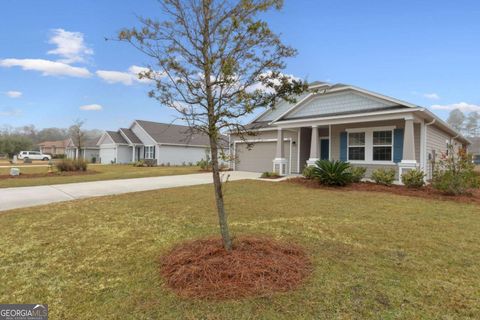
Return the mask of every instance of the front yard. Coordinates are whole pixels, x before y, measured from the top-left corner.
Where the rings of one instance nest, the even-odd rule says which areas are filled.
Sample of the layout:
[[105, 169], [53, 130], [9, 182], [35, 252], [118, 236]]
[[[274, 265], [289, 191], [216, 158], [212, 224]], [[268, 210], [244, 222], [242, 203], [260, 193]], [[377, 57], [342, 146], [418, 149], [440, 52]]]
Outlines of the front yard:
[[[25, 178], [21, 177], [7, 177], [11, 168], [0, 168], [0, 188], [30, 186], [82, 182], [106, 180], [136, 178], [160, 176], [187, 174], [200, 172], [200, 168], [195, 166], [143, 167], [135, 167], [132, 165], [95, 165], [89, 164], [88, 169], [92, 174], [66, 175], [56, 175], [32, 177]], [[48, 167], [42, 166], [32, 166], [28, 167], [19, 167], [22, 174], [33, 174], [46, 175], [48, 171]]]
[[158, 268], [158, 257], [176, 243], [218, 233], [211, 185], [170, 189], [98, 198], [12, 211], [0, 215], [0, 301], [7, 303], [48, 303], [52, 319], [353, 319], [480, 319], [480, 211], [478, 205], [421, 199], [382, 193], [316, 189], [309, 189], [295, 184], [252, 181], [230, 182], [225, 189], [231, 227], [234, 234], [261, 234], [302, 244], [310, 252], [315, 271], [302, 288], [293, 292], [273, 296], [221, 302], [181, 299], [163, 287]]

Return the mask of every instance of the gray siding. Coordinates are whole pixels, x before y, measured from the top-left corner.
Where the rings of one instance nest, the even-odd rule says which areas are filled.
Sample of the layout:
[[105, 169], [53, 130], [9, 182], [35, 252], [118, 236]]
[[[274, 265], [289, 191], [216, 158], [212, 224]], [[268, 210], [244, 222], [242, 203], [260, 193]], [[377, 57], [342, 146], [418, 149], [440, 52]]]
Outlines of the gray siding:
[[441, 153], [447, 152], [447, 140], [449, 141], [451, 137], [449, 134], [432, 125], [433, 126], [427, 126], [426, 131], [427, 129], [427, 141], [426, 145], [427, 159], [427, 178], [430, 179], [432, 178], [432, 163], [429, 159], [429, 155], [431, 155], [434, 149], [436, 154], [437, 160]]
[[355, 112], [359, 112], [365, 110], [370, 110], [381, 109], [394, 105], [392, 103], [366, 96], [362, 94], [351, 91], [347, 91], [343, 92], [321, 95], [317, 95], [310, 98], [301, 106], [294, 111], [288, 114], [284, 119], [314, 116], [319, 116], [338, 113]]

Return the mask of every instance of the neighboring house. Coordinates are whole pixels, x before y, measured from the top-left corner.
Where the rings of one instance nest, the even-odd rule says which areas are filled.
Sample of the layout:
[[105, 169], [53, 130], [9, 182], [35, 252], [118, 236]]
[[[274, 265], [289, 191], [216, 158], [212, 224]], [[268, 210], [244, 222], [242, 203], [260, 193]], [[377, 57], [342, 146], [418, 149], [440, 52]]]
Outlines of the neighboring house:
[[66, 148], [66, 157], [70, 159], [82, 159], [86, 161], [95, 163], [99, 161], [99, 148], [96, 144], [97, 139], [92, 140], [90, 139], [85, 139], [80, 148], [77, 146], [73, 139], [69, 138]]
[[69, 139], [64, 139], [66, 140], [49, 141], [45, 141], [38, 144], [40, 152], [44, 154], [49, 154], [53, 156], [60, 155], [64, 155], [66, 152], [66, 147], [69, 141]]
[[472, 141], [470, 142], [472, 142], [468, 149], [471, 154], [473, 155], [473, 159], [476, 164], [480, 164], [480, 137], [473, 137], [469, 139]]
[[[324, 159], [348, 161], [353, 165], [367, 167], [367, 178], [375, 168], [395, 168], [397, 180], [403, 171], [415, 168], [421, 168], [430, 178], [432, 174], [432, 159], [447, 151], [447, 145], [452, 143], [459, 147], [466, 147], [470, 142], [427, 109], [399, 100], [349, 85], [315, 82], [310, 85], [311, 91], [303, 94], [296, 99], [296, 103], [281, 102], [273, 109], [267, 110], [245, 127], [258, 133], [249, 140], [245, 141], [234, 135], [230, 135], [231, 151], [235, 159], [232, 163], [233, 169], [258, 172], [275, 171], [283, 175], [302, 172], [304, 167], [312, 164], [319, 159]], [[248, 148], [252, 142], [254, 147]]]
[[158, 165], [162, 164], [179, 165], [191, 163], [195, 163], [203, 158], [204, 160], [209, 152], [209, 141], [208, 136], [198, 133], [193, 133], [190, 127], [186, 126], [169, 124], [140, 120], [135, 120], [129, 128], [122, 128], [117, 131], [107, 131], [102, 135], [97, 144], [100, 149], [100, 160], [102, 164], [117, 163], [129, 163], [145, 159], [155, 160]]

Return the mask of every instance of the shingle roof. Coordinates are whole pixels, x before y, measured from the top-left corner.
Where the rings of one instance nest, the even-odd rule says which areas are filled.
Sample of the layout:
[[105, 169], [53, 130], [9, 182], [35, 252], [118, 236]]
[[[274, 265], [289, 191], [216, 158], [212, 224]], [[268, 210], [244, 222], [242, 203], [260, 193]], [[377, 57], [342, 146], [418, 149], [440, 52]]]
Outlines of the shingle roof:
[[114, 143], [128, 144], [128, 143], [121, 134], [117, 131], [106, 131], [106, 132], [112, 139]]
[[120, 130], [130, 141], [131, 142], [137, 144], [142, 144], [141, 140], [139, 139], [131, 129], [125, 128], [120, 128]]
[[[96, 149], [100, 148], [97, 145], [98, 138], [94, 139], [85, 139], [82, 143], [82, 148], [92, 148]], [[78, 147], [76, 145], [75, 139], [72, 139], [72, 143], [74, 147]]]
[[68, 143], [68, 139], [64, 140], [50, 141], [44, 141], [39, 143], [38, 145], [40, 146], [49, 148], [50, 147], [65, 147]]
[[173, 144], [194, 145], [209, 145], [209, 140], [208, 136], [202, 133], [193, 132], [191, 128], [187, 126], [161, 123], [154, 122], [142, 120], [135, 120], [157, 143]]

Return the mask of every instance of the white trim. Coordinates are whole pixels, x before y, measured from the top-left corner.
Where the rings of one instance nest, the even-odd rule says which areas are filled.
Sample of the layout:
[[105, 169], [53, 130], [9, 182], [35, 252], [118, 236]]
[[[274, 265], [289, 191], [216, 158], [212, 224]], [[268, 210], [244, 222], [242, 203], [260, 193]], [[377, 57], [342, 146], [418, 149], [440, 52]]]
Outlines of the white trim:
[[298, 125], [304, 126], [338, 124], [352, 123], [363, 122], [370, 122], [384, 120], [393, 120], [404, 119], [405, 116], [400, 114], [408, 113], [410, 116], [412, 112], [417, 111], [421, 111], [422, 108], [415, 109], [404, 109], [392, 110], [380, 112], [362, 113], [336, 116], [313, 118], [300, 119], [292, 120], [288, 120], [278, 121], [272, 125], [280, 126], [283, 128], [294, 128], [300, 126]]
[[331, 135], [332, 137], [331, 132], [331, 126], [330, 123], [328, 127], [329, 131], [329, 161], [333, 160], [332, 159], [332, 148]]
[[[156, 145], [144, 145], [144, 159], [146, 160], [150, 160], [157, 159], [153, 156], [155, 156], [155, 152], [154, 150]], [[153, 151], [152, 157], [148, 157], [147, 159], [147, 153], [146, 148], [154, 148]], [[150, 153], [149, 151], [148, 153]]]
[[[134, 120], [134, 121], [130, 127], [129, 126], [130, 131], [134, 124], [136, 124], [141, 128], [147, 136], [151, 138], [155, 143], [157, 143], [159, 142], [155, 140], [157, 139], [155, 139], [149, 134], [148, 133], [137, 121], [138, 120]], [[142, 140], [143, 145], [145, 145], [143, 141]]]
[[300, 152], [301, 134], [301, 128], [298, 128], [297, 139], [297, 172], [300, 173]]
[[[233, 160], [233, 171], [237, 170], [236, 169], [236, 145], [240, 143], [248, 143], [275, 142], [278, 140], [275, 138], [271, 138], [267, 139], [258, 139], [242, 140], [234, 141], [233, 144], [234, 153]], [[289, 138], [284, 138], [284, 142], [286, 141], [290, 143], [290, 150], [288, 168], [289, 174], [291, 174], [292, 154], [292, 138], [288, 137]], [[273, 161], [275, 158], [271, 160]]]
[[309, 93], [302, 99], [296, 103], [290, 108], [279, 116], [273, 120], [268, 123], [271, 124], [277, 121], [287, 114], [291, 112], [290, 111], [294, 110], [296, 107], [300, 105], [309, 98], [315, 95], [313, 94], [315, 93]]
[[[384, 126], [382, 127], [354, 128], [344, 129], [347, 133], [347, 161], [353, 164], [365, 164], [388, 165], [397, 165], [394, 161], [394, 129], [396, 129], [396, 126]], [[365, 150], [365, 160], [349, 160], [349, 146], [350, 148], [349, 139], [349, 133], [365, 133], [365, 142], [363, 146]], [[373, 131], [391, 131], [392, 139], [391, 145], [373, 145]], [[391, 147], [391, 161], [377, 161], [373, 160], [373, 147], [380, 147], [384, 146]], [[362, 147], [361, 145], [357, 147]]]
[[424, 121], [423, 120], [420, 124], [420, 168], [425, 174], [427, 169], [426, 161], [427, 157], [426, 146], [427, 141], [426, 136], [426, 126]]

